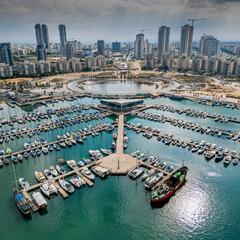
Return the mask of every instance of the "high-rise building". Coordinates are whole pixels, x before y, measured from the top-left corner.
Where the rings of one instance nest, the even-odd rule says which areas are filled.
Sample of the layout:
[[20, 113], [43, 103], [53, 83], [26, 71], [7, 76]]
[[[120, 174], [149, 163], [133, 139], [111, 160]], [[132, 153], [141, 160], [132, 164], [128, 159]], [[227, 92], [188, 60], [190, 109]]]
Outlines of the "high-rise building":
[[199, 53], [205, 56], [211, 57], [212, 56], [216, 55], [218, 51], [218, 40], [211, 35], [203, 35], [201, 38], [200, 42]]
[[43, 44], [43, 40], [42, 25], [38, 23], [35, 25], [35, 30], [36, 36], [37, 46], [39, 44]]
[[98, 40], [97, 43], [97, 55], [100, 55], [105, 56], [105, 53], [104, 40]]
[[116, 42], [112, 42], [112, 51], [115, 52], [119, 52], [121, 49], [121, 43], [117, 41]]
[[161, 26], [160, 28], [159, 26], [158, 35], [158, 62], [160, 61], [162, 54], [167, 53], [169, 50], [170, 31], [170, 28], [166, 26]]
[[142, 33], [140, 33], [136, 35], [136, 39], [134, 43], [134, 57], [137, 59], [143, 59], [144, 49], [144, 34]]
[[44, 46], [44, 44], [38, 44], [36, 50], [37, 59], [38, 61], [42, 60], [46, 61], [46, 52]]
[[193, 33], [194, 27], [188, 24], [185, 25], [181, 27], [181, 31], [180, 48], [180, 55], [186, 55], [187, 57], [191, 55], [192, 43], [193, 37]]
[[150, 53], [148, 53], [147, 55], [146, 53], [145, 61], [145, 65], [146, 69], [154, 69], [155, 65], [155, 59], [154, 54]]
[[207, 69], [208, 57], [206, 56], [198, 55], [194, 57], [192, 61], [192, 71], [195, 73], [201, 73], [206, 71]]
[[11, 43], [7, 42], [2, 42], [4, 43], [0, 43], [0, 63], [4, 63], [9, 65], [12, 66], [14, 65], [14, 61], [13, 59], [11, 47]]
[[48, 28], [46, 24], [42, 24], [42, 33], [43, 43], [45, 44], [45, 48], [48, 49], [49, 49], [49, 37]]
[[67, 41], [66, 46], [66, 55], [67, 61], [74, 57], [75, 54], [74, 49], [74, 42], [72, 41]]
[[63, 55], [65, 52], [65, 47], [67, 40], [66, 30], [66, 26], [62, 24], [60, 26], [59, 24], [59, 28], [60, 42], [61, 48]]
[[106, 58], [104, 56], [100, 55], [96, 57], [96, 64], [97, 66], [102, 68], [106, 67]]

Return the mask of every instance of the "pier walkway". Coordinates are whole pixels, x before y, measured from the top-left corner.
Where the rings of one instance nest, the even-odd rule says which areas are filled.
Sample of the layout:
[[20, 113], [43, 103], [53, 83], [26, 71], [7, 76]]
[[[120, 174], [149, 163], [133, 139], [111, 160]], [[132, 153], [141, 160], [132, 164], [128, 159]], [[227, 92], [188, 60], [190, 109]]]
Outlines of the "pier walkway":
[[121, 154], [119, 153], [123, 153], [123, 143], [124, 127], [124, 114], [120, 114], [122, 115], [119, 115], [118, 122], [118, 134], [116, 148], [116, 153]]

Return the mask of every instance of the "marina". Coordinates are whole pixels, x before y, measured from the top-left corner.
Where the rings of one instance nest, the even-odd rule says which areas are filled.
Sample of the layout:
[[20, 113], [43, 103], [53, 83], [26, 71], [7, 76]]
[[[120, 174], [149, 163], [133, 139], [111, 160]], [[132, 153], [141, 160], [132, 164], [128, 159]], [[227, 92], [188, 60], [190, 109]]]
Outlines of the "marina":
[[[219, 149], [212, 149], [207, 146], [199, 146], [200, 141], [189, 141], [175, 135], [175, 133], [169, 135], [169, 126], [173, 127], [177, 120], [171, 119], [167, 116], [163, 117], [151, 112], [159, 104], [145, 104], [128, 110], [123, 113], [105, 107], [98, 103], [87, 104], [90, 109], [94, 109], [99, 112], [92, 118], [85, 122], [84, 117], [81, 113], [77, 118], [80, 122], [75, 125], [69, 125], [70, 119], [62, 119], [64, 123], [68, 123], [68, 127], [58, 127], [53, 131], [43, 129], [51, 127], [41, 123], [42, 130], [41, 133], [52, 133], [49, 135], [39, 135], [39, 139], [43, 137], [47, 142], [41, 144], [41, 148], [45, 148], [49, 145], [59, 144], [63, 141], [57, 138], [67, 135], [64, 141], [69, 141], [74, 138], [75, 134], [81, 138], [87, 137], [83, 144], [78, 144], [73, 147], [60, 147], [61, 151], [53, 151], [35, 158], [31, 156], [20, 164], [14, 164], [17, 169], [17, 175], [24, 171], [21, 175], [30, 181], [30, 187], [22, 190], [23, 195], [27, 200], [32, 210], [35, 214], [30, 215], [34, 218], [43, 217], [41, 213], [47, 211], [47, 216], [55, 215], [54, 205], [56, 201], [61, 204], [64, 198], [64, 205], [73, 204], [77, 204], [79, 198], [84, 198], [85, 202], [80, 201], [84, 207], [94, 193], [99, 194], [100, 189], [108, 192], [111, 185], [117, 186], [120, 183], [124, 185], [127, 192], [128, 186], [135, 189], [141, 189], [141, 196], [148, 202], [150, 199], [150, 192], [156, 190], [172, 176], [172, 168], [169, 166], [173, 165], [173, 172], [182, 165], [182, 160], [190, 167], [188, 179], [192, 179], [191, 172], [196, 170], [193, 164], [193, 159], [196, 158], [200, 160], [203, 156], [187, 150], [189, 147], [201, 149], [202, 147], [206, 152], [214, 150], [216, 154]], [[31, 194], [34, 192], [39, 192], [40, 188], [44, 183], [37, 183], [30, 180], [34, 175], [34, 171], [37, 169], [43, 172], [50, 164], [55, 165], [60, 158], [66, 160], [75, 158], [77, 163], [80, 159], [89, 158], [89, 149], [107, 149], [112, 145], [114, 132], [117, 136], [115, 143], [115, 149], [111, 149], [112, 153], [101, 158], [87, 163], [82, 167], [68, 171], [68, 166], [63, 166], [67, 169], [66, 173], [45, 181], [51, 183], [57, 189], [58, 194], [49, 198], [45, 196], [40, 192], [46, 200], [48, 206], [40, 210]], [[143, 174], [148, 172], [151, 169], [160, 175], [157, 179], [154, 174], [151, 181], [155, 184], [150, 189], [146, 189], [145, 182], [141, 182], [141, 175], [134, 180], [127, 177], [129, 172], [136, 168], [143, 170]], [[74, 174], [83, 179], [90, 188], [84, 187], [77, 189], [72, 193], [68, 193], [59, 183], [59, 178], [68, 181]], [[224, 157], [229, 156], [233, 159], [239, 160], [239, 155], [230, 154], [231, 150], [232, 142], [238, 146], [238, 139], [235, 141], [214, 137], [220, 142], [229, 149], [229, 152], [224, 153]], [[199, 164], [222, 172], [231, 171], [237, 166], [232, 167], [228, 166], [221, 169], [221, 165], [210, 161], [199, 161]], [[108, 169], [110, 175], [102, 180], [91, 168], [95, 166], [102, 168]], [[178, 198], [182, 198], [187, 189], [185, 185], [175, 197], [174, 195], [167, 205], [175, 202]], [[94, 181], [89, 179], [80, 172], [86, 166], [95, 176]], [[149, 155], [158, 156], [159, 162], [166, 164], [163, 169], [151, 162]], [[16, 152], [14, 147], [12, 153], [1, 157], [2, 161], [6, 157], [16, 156], [25, 152], [29, 153], [29, 148]], [[16, 143], [21, 142], [21, 138], [15, 138], [14, 141], [4, 142], [4, 150], [11, 146], [16, 140]], [[180, 154], [181, 160], [169, 159], [165, 156], [167, 152], [171, 156], [171, 152], [174, 154]], [[211, 134], [204, 134], [206, 143], [210, 142], [214, 143]], [[90, 125], [94, 126], [94, 130], [85, 132], [81, 132], [80, 130]], [[131, 156], [137, 149], [142, 150], [138, 157]], [[25, 165], [31, 165], [32, 172], [26, 169], [22, 170]], [[189, 130], [182, 128], [176, 128], [188, 135]], [[166, 129], [161, 129], [157, 132], [157, 124], [161, 124]], [[230, 132], [221, 131], [226, 135], [233, 134], [237, 135], [234, 131]], [[10, 168], [2, 168], [3, 177]], [[88, 113], [84, 113], [86, 118], [92, 116]], [[168, 139], [171, 143], [163, 142], [163, 139]], [[75, 114], [67, 111], [66, 116]], [[127, 146], [125, 149], [126, 139], [126, 135], [128, 139]], [[148, 127], [151, 123], [155, 124], [152, 128]], [[52, 136], [49, 138], [54, 140], [49, 142], [47, 136]], [[11, 137], [12, 133], [2, 137]], [[36, 151], [39, 146], [30, 149]], [[106, 131], [107, 127], [111, 126], [110, 131]], [[190, 133], [197, 135], [196, 130]], [[157, 122], [161, 117], [163, 122]], [[218, 131], [211, 127], [211, 131]], [[134, 210], [136, 208], [128, 202]], [[134, 197], [130, 194], [132, 202]], [[143, 124], [138, 124], [139, 119]], [[193, 122], [190, 127], [195, 127]], [[186, 144], [186, 149], [183, 148], [184, 144]], [[221, 123], [228, 125], [231, 121], [227, 123]], [[231, 124], [238, 124], [236, 121]], [[147, 118], [142, 118], [143, 114]], [[72, 149], [82, 149], [76, 151]], [[147, 149], [151, 149], [150, 154]], [[36, 124], [33, 120], [32, 125]], [[70, 130], [74, 127], [75, 131]], [[65, 133], [70, 132], [69, 136]], [[144, 153], [145, 159], [141, 154]], [[32, 130], [37, 129], [32, 127]], [[146, 134], [146, 137], [141, 135]], [[79, 124], [79, 131], [77, 126]], [[171, 172], [167, 171], [169, 168]], [[168, 124], [164, 123], [165, 120]]]

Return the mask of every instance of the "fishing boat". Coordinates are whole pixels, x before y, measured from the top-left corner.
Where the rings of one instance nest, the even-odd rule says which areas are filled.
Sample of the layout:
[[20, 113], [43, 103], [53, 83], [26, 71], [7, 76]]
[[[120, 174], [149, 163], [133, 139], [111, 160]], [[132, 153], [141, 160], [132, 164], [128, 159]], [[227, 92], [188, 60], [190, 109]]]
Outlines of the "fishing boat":
[[51, 173], [49, 169], [45, 169], [44, 172], [45, 175], [48, 180], [49, 180], [53, 179], [53, 175]]
[[58, 176], [58, 172], [57, 171], [54, 167], [55, 166], [49, 166], [49, 170], [51, 174], [55, 177]]
[[47, 202], [41, 194], [40, 192], [33, 192], [32, 196], [33, 200], [37, 206], [38, 208], [43, 209], [49, 204]]
[[89, 171], [87, 167], [84, 167], [81, 171], [82, 174], [90, 180], [94, 180], [95, 178], [95, 176]]
[[149, 189], [155, 185], [163, 178], [163, 173], [161, 172], [156, 173], [155, 175], [148, 177], [145, 181], [145, 188], [148, 189]]
[[71, 184], [78, 188], [79, 188], [87, 183], [80, 177], [76, 175], [75, 175], [69, 180]]
[[58, 173], [62, 175], [66, 173], [67, 172], [65, 168], [58, 165], [56, 165], [56, 169], [58, 172]]
[[19, 185], [24, 189], [26, 189], [30, 187], [30, 185], [26, 179], [24, 178], [19, 178], [18, 182], [19, 180]]
[[132, 169], [128, 172], [128, 176], [133, 179], [134, 179], [138, 178], [142, 173], [143, 175], [144, 170], [142, 168], [136, 167]]
[[19, 210], [25, 215], [29, 214], [30, 212], [30, 206], [29, 204], [20, 191], [19, 192], [16, 188], [13, 190], [13, 194], [14, 196], [15, 202]]
[[35, 176], [37, 180], [41, 183], [45, 181], [46, 179], [44, 175], [40, 172], [39, 171], [35, 171]]
[[73, 170], [78, 168], [78, 166], [75, 160], [68, 160], [70, 161], [66, 161], [68, 166], [72, 169], [73, 169]]
[[40, 187], [40, 189], [47, 197], [51, 197], [49, 196], [53, 194], [57, 194], [57, 192], [58, 192], [56, 187], [51, 183], [49, 182], [45, 182], [47, 183], [43, 183]]
[[74, 192], [74, 188], [73, 187], [70, 183], [65, 180], [61, 179], [59, 179], [59, 183], [62, 188], [69, 193], [73, 193]]
[[159, 187], [152, 191], [151, 196], [151, 201], [154, 202], [160, 202], [167, 199], [173, 195], [183, 184], [185, 181], [187, 173], [189, 169], [185, 166], [183, 166], [172, 174], [170, 178], [166, 181], [166, 183], [161, 184]]
[[109, 172], [107, 168], [99, 167], [101, 166], [95, 165], [97, 166], [93, 166], [92, 169], [93, 172], [102, 178], [105, 178], [108, 174], [109, 176]]

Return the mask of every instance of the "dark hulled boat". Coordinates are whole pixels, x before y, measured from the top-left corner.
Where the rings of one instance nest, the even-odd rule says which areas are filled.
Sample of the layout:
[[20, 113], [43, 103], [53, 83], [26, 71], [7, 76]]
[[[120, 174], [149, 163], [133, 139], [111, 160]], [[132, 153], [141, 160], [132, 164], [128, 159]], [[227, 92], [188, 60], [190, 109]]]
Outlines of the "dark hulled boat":
[[19, 192], [16, 188], [13, 190], [13, 194], [14, 196], [15, 202], [20, 211], [25, 215], [29, 214], [30, 212], [30, 206], [29, 204], [20, 191]]
[[183, 166], [172, 174], [170, 178], [166, 181], [166, 183], [160, 185], [159, 187], [152, 191], [151, 196], [151, 201], [154, 202], [160, 202], [167, 199], [173, 195], [183, 184], [185, 181], [186, 176], [188, 171], [188, 168], [185, 166]]

